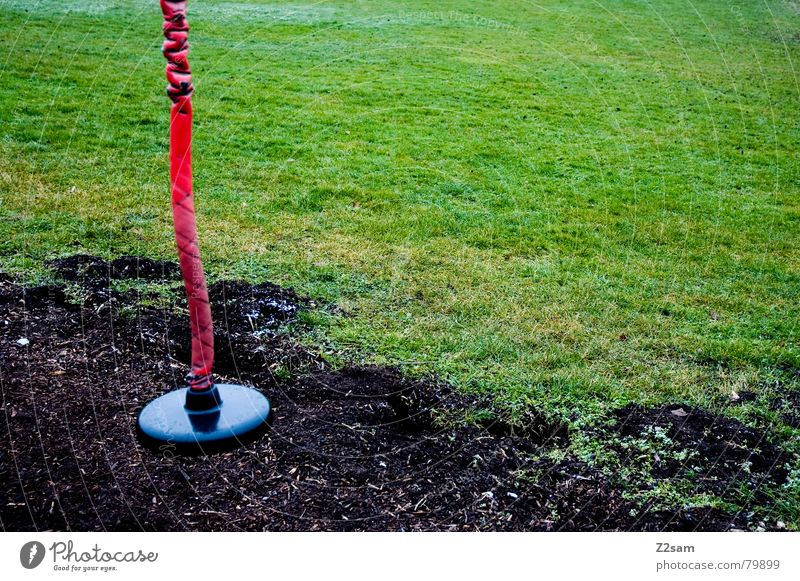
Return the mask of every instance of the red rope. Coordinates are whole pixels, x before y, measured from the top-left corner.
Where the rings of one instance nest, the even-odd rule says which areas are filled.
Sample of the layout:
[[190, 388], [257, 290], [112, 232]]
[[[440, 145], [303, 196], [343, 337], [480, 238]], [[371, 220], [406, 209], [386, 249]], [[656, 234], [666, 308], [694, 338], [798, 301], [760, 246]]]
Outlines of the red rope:
[[212, 384], [211, 374], [214, 355], [212, 322], [207, 288], [202, 267], [196, 229], [192, 183], [191, 150], [192, 128], [192, 108], [191, 99], [193, 88], [188, 58], [188, 22], [186, 18], [186, 1], [161, 0], [161, 7], [165, 22], [163, 28], [165, 39], [163, 53], [167, 60], [166, 73], [168, 81], [167, 94], [173, 103], [170, 118], [170, 173], [173, 216], [180, 266], [188, 300], [192, 341], [191, 371], [188, 380], [190, 388], [199, 390], [210, 388]]

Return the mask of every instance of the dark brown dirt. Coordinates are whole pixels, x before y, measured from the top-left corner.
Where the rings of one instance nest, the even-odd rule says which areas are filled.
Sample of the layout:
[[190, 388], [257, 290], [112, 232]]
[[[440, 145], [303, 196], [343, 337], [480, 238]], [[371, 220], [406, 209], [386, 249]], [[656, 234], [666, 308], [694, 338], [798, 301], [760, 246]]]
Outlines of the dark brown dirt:
[[[722, 498], [734, 498], [745, 489], [755, 498], [763, 500], [765, 485], [781, 485], [788, 477], [788, 466], [793, 458], [768, 440], [766, 433], [744, 425], [736, 420], [713, 414], [700, 409], [675, 404], [647, 409], [632, 403], [616, 411], [617, 424], [615, 430], [622, 438], [622, 443], [637, 440], [645, 444], [631, 447], [634, 455], [640, 455], [642, 448], [653, 450], [651, 457], [653, 464], [652, 476], [657, 479], [668, 479], [682, 477], [691, 479], [697, 492], [710, 492]], [[630, 455], [623, 458], [623, 464], [642, 461]]]
[[[408, 381], [393, 369], [354, 367], [333, 371], [322, 357], [298, 345], [282, 327], [311, 304], [290, 291], [270, 284], [216, 283], [211, 289], [217, 331], [218, 373], [232, 380], [254, 384], [270, 396], [275, 412], [272, 430], [257, 442], [232, 452], [206, 457], [178, 457], [167, 448], [157, 453], [140, 448], [135, 436], [135, 416], [146, 402], [168, 389], [180, 387], [186, 370], [188, 326], [175, 265], [128, 257], [109, 262], [82, 255], [54, 262], [53, 267], [66, 280], [80, 285], [86, 293], [83, 305], [71, 304], [60, 286], [22, 288], [0, 275], [0, 525], [5, 530], [721, 530], [750, 527], [746, 518], [704, 508], [656, 512], [634, 507], [601, 473], [574, 459], [547, 461], [541, 453], [567, 445], [569, 435], [563, 426], [530, 409], [514, 422], [495, 410], [495, 419], [476, 426], [463, 421], [465, 411], [490, 405], [458, 395], [438, 381]], [[127, 278], [174, 283], [174, 308], [142, 307], [136, 294], [112, 292], [109, 281]], [[715, 423], [698, 409], [688, 421], [691, 436], [708, 443], [708, 459], [718, 450], [728, 470], [745, 456], [722, 449], [730, 432], [716, 440], [704, 430]], [[622, 435], [656, 424], [676, 431], [676, 440], [690, 446], [672, 419], [630, 407], [619, 429]], [[758, 473], [776, 480], [782, 475], [770, 468], [779, 454], [751, 433], [737, 440], [759, 448]], [[711, 470], [724, 483], [728, 477]]]
[[770, 408], [777, 411], [782, 421], [793, 428], [800, 429], [800, 390], [793, 390], [786, 388], [779, 392], [779, 394], [774, 397], [770, 403]]
[[180, 271], [176, 263], [164, 261], [158, 261], [143, 257], [123, 256], [109, 262], [97, 257], [79, 254], [55, 260], [50, 263], [53, 270], [66, 280], [94, 286], [105, 284], [108, 279], [133, 279], [149, 281], [180, 281]]
[[789, 473], [787, 466], [793, 459], [768, 440], [766, 433], [746, 426], [735, 420], [712, 414], [700, 409], [675, 404], [649, 409], [631, 404], [617, 411], [618, 424], [615, 430], [624, 438], [642, 440], [652, 442], [652, 449], [661, 449], [654, 461], [653, 477], [660, 478], [691, 477], [698, 492], [710, 492], [724, 498], [744, 487], [758, 495], [764, 488], [764, 484], [783, 484]]

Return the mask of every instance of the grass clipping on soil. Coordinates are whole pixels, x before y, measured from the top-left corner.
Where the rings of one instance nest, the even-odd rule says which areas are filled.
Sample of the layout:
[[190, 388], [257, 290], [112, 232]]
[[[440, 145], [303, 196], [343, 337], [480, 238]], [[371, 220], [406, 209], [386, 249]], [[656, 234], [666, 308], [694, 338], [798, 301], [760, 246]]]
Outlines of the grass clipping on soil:
[[[176, 264], [125, 256], [111, 262], [79, 254], [50, 264], [65, 284], [24, 289], [5, 276], [0, 279], [2, 401], [0, 461], [0, 522], [5, 530], [721, 530], [758, 527], [741, 500], [742, 488], [761, 511], [768, 506], [768, 491], [787, 482], [790, 457], [762, 434], [733, 420], [677, 405], [648, 409], [633, 405], [620, 409], [605, 436], [624, 462], [641, 464], [646, 443], [666, 438], [674, 453], [661, 457], [654, 452], [644, 462], [653, 478], [663, 482], [696, 471], [697, 490], [739, 502], [740, 511], [728, 512], [710, 506], [664, 509], [630, 500], [608, 475], [570, 456], [568, 429], [530, 409], [513, 423], [487, 402], [465, 397], [437, 380], [411, 381], [392, 369], [373, 367], [332, 368], [323, 358], [300, 346], [283, 327], [313, 303], [271, 283], [220, 282], [211, 286], [218, 375], [257, 386], [271, 397], [275, 412], [272, 430], [259, 441], [232, 452], [206, 457], [179, 457], [166, 448], [157, 453], [140, 448], [135, 435], [135, 416], [148, 401], [167, 390], [181, 386], [188, 358], [189, 330]], [[467, 421], [469, 412], [478, 409], [493, 419]]]

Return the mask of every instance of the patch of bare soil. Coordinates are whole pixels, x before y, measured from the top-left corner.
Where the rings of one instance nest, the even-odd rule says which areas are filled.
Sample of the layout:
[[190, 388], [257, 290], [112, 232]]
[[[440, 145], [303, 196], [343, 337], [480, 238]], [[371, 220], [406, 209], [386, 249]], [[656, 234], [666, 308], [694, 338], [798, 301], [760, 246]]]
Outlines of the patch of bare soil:
[[637, 444], [626, 448], [631, 451], [623, 457], [622, 464], [642, 461], [642, 450], [650, 450], [647, 461], [652, 462], [651, 476], [660, 480], [681, 477], [690, 479], [696, 492], [707, 492], [723, 498], [736, 498], [744, 492], [757, 500], [762, 500], [765, 487], [783, 484], [787, 478], [792, 457], [770, 441], [767, 432], [746, 426], [738, 421], [695, 408], [674, 404], [649, 409], [632, 403], [616, 411], [617, 424], [615, 430], [622, 438], [623, 443], [629, 442]]
[[[391, 368], [355, 367], [333, 370], [322, 357], [300, 346], [281, 328], [311, 303], [289, 290], [266, 283], [219, 282], [210, 288], [217, 330], [217, 371], [223, 378], [253, 384], [269, 395], [274, 407], [273, 426], [265, 437], [236, 451], [205, 457], [180, 457], [167, 448], [156, 452], [143, 449], [136, 440], [135, 417], [144, 405], [166, 390], [182, 386], [188, 355], [188, 326], [176, 265], [127, 256], [111, 262], [79, 255], [52, 263], [57, 273], [86, 291], [82, 305], [72, 304], [61, 286], [25, 288], [0, 275], [0, 525], [6, 530], [725, 530], [750, 526], [746, 518], [706, 508], [658, 512], [638, 511], [605, 476], [575, 459], [547, 460], [541, 453], [568, 444], [567, 429], [531, 409], [514, 423], [497, 411], [495, 420], [478, 425], [464, 421], [464, 410], [489, 404], [460, 396], [439, 381], [410, 381]], [[709, 433], [713, 419], [695, 411], [679, 425], [689, 426], [691, 437], [710, 442], [703, 453], [709, 458], [718, 452], [728, 472], [740, 461], [750, 461], [759, 474], [778, 480], [776, 452], [752, 433], [739, 434], [737, 442], [758, 447], [760, 457], [724, 449], [731, 429]], [[173, 309], [143, 306], [140, 293], [112, 291], [111, 280], [132, 279], [174, 283]], [[643, 411], [618, 429], [634, 431], [662, 424], [682, 442], [678, 422]], [[725, 483], [727, 476], [713, 468], [708, 474]]]

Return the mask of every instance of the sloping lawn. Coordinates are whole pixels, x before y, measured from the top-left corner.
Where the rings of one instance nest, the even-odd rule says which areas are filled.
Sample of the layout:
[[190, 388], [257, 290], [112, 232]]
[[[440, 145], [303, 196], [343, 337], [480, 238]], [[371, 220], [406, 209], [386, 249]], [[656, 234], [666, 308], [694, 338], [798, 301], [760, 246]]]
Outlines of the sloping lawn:
[[[195, 182], [202, 247], [210, 279], [271, 280], [334, 307], [306, 314], [306, 341], [334, 360], [399, 366], [410, 375], [436, 374], [463, 391], [489, 393], [514, 410], [530, 404], [574, 427], [573, 453], [612, 472], [614, 462], [587, 430], [626, 404], [684, 404], [764, 427], [788, 449], [800, 449], [796, 410], [800, 382], [800, 3], [793, 1], [553, 1], [282, 2], [197, 0], [189, 3], [195, 96]], [[161, 15], [156, 0], [0, 0], [0, 269], [31, 280], [48, 276], [45, 261], [75, 253], [174, 257], [166, 168], [168, 107], [161, 50]], [[798, 526], [798, 471], [776, 491], [775, 514]], [[684, 490], [656, 490], [671, 502], [700, 502]]]

